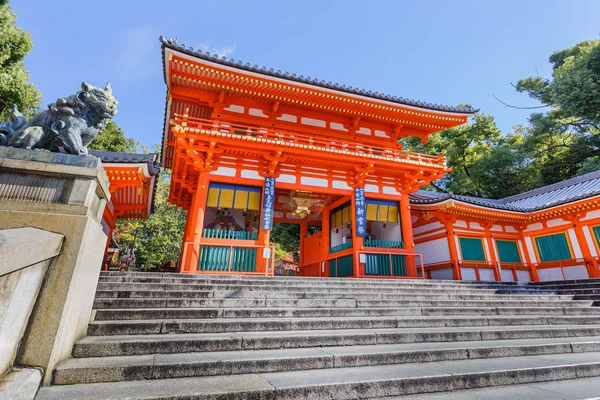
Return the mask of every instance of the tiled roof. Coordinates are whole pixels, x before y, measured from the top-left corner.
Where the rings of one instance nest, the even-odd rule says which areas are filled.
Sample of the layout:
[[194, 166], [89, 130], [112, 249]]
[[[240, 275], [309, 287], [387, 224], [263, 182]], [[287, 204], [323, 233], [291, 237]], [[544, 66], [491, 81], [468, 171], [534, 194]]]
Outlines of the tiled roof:
[[295, 73], [284, 72], [263, 66], [253, 65], [232, 59], [227, 60], [227, 57], [219, 57], [217, 54], [203, 53], [185, 45], [178, 43], [177, 39], [167, 39], [161, 36], [160, 40], [163, 45], [163, 50], [166, 47], [202, 59], [223, 65], [265, 75], [316, 86], [339, 91], [400, 104], [440, 111], [453, 112], [468, 114], [472, 114], [478, 111], [470, 106], [463, 107], [455, 106], [448, 106], [424, 102], [372, 91], [366, 90], [318, 79], [295, 74]]
[[410, 195], [411, 204], [435, 204], [450, 199], [456, 200], [471, 204], [502, 210], [522, 212], [532, 212], [595, 196], [600, 195], [600, 171], [596, 171], [591, 173], [533, 190], [516, 195], [497, 200], [480, 198], [420, 190], [416, 193]]
[[97, 157], [104, 163], [147, 163], [149, 167], [148, 169], [150, 174], [154, 176], [160, 172], [161, 164], [157, 162], [157, 154], [153, 153], [147, 154], [141, 154], [117, 152], [111, 152], [95, 150], [89, 150], [89, 154]]

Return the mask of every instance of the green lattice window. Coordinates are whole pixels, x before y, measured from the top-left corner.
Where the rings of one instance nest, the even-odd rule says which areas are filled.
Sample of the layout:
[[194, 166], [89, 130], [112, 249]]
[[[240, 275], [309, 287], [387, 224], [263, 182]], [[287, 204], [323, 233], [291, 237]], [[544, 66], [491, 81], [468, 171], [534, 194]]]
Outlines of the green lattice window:
[[561, 233], [557, 234], [537, 237], [535, 239], [539, 257], [541, 262], [557, 261], [562, 260], [567, 260], [572, 258], [571, 252], [569, 247], [568, 240], [565, 233]]
[[600, 226], [596, 226], [592, 228], [592, 230], [594, 234], [596, 241], [597, 244], [600, 245]]
[[462, 259], [466, 261], [486, 261], [485, 252], [484, 252], [482, 239], [478, 238], [470, 238], [461, 237], [459, 240], [462, 255]]
[[522, 262], [518, 248], [518, 245], [516, 241], [500, 240], [496, 240], [496, 245], [498, 252], [500, 262], [505, 263], [520, 263]]

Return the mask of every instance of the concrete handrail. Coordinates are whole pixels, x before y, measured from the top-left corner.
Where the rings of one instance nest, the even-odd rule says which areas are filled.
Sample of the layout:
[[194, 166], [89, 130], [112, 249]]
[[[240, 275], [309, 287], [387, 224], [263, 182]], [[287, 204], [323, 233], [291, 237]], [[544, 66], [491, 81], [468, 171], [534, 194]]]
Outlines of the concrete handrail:
[[29, 227], [21, 228], [0, 230], [0, 277], [16, 271], [52, 258], [58, 255], [60, 251], [64, 237], [63, 235], [34, 228]]

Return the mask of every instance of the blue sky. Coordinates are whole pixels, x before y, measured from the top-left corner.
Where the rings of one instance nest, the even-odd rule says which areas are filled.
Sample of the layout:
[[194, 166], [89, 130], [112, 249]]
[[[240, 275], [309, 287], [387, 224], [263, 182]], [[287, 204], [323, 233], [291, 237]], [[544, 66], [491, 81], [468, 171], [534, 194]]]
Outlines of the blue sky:
[[114, 94], [119, 101], [119, 112], [114, 119], [129, 136], [150, 145], [161, 141], [165, 93], [158, 36], [177, 37], [180, 43], [238, 60], [348, 85], [425, 101], [451, 105], [470, 104], [493, 116], [504, 133], [509, 133], [514, 125], [525, 123], [531, 111], [507, 108], [493, 98], [493, 93], [505, 102], [521, 106], [537, 105], [525, 95], [516, 93], [511, 85], [523, 77], [538, 74], [547, 78], [552, 71], [547, 61], [551, 53], [585, 40], [598, 39], [600, 32], [600, 1], [505, 0], [453, 1], [349, 0], [321, 1], [208, 1], [188, 0], [168, 1], [108, 0], [98, 1], [76, 0], [12, 0], [18, 26], [30, 32], [35, 48], [25, 60], [31, 79], [43, 93], [44, 105], [76, 91], [83, 80], [98, 86], [111, 81]]

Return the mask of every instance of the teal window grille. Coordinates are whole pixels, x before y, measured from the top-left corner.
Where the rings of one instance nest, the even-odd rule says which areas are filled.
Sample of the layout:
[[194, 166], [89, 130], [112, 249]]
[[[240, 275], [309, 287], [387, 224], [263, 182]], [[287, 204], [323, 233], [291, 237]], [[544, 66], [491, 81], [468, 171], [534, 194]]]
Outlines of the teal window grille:
[[468, 238], [461, 237], [459, 240], [462, 255], [462, 259], [466, 261], [486, 261], [485, 252], [484, 252], [482, 239], [478, 238]]
[[592, 230], [594, 234], [596, 242], [596, 244], [600, 245], [600, 226], [596, 226], [592, 228]]
[[522, 262], [518, 248], [518, 245], [516, 241], [500, 240], [496, 240], [496, 245], [498, 252], [500, 262], [505, 263], [520, 263]]
[[344, 277], [353, 276], [353, 255], [349, 255], [341, 257], [335, 259], [329, 260], [328, 264], [330, 277]]
[[541, 262], [546, 262], [563, 260], [567, 260], [572, 258], [571, 252], [569, 247], [568, 240], [565, 233], [561, 233], [557, 234], [538, 237], [535, 238], [536, 245]]

